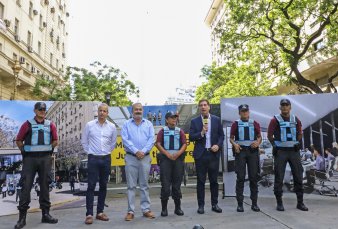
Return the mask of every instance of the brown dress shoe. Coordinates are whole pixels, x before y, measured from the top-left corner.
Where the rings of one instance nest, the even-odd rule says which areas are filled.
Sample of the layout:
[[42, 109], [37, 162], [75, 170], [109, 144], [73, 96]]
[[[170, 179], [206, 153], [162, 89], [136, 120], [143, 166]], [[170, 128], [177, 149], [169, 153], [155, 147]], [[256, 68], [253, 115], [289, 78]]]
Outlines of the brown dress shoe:
[[109, 221], [109, 219], [106, 214], [102, 213], [96, 215], [96, 219], [103, 221]]
[[93, 223], [93, 216], [90, 215], [86, 216], [85, 223], [85, 224], [89, 225]]
[[150, 211], [143, 213], [143, 216], [149, 219], [154, 219], [155, 217], [155, 215]]
[[125, 216], [125, 221], [132, 221], [134, 218], [134, 214], [130, 213], [127, 213], [126, 218]]

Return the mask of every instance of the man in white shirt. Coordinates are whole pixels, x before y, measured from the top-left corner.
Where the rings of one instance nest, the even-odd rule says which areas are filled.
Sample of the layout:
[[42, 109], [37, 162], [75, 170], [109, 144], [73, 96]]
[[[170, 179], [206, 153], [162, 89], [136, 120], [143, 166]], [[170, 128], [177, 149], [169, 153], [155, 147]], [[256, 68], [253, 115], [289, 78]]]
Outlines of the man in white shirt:
[[87, 208], [85, 224], [93, 224], [93, 212], [94, 192], [97, 181], [99, 181], [99, 191], [97, 205], [97, 210], [96, 219], [104, 221], [108, 221], [109, 219], [106, 214], [103, 213], [106, 195], [108, 178], [111, 171], [111, 153], [116, 144], [117, 132], [115, 125], [107, 120], [108, 114], [108, 105], [103, 103], [98, 108], [98, 118], [87, 123], [83, 133], [81, 142], [84, 149], [88, 154], [88, 185], [86, 197], [86, 208]]

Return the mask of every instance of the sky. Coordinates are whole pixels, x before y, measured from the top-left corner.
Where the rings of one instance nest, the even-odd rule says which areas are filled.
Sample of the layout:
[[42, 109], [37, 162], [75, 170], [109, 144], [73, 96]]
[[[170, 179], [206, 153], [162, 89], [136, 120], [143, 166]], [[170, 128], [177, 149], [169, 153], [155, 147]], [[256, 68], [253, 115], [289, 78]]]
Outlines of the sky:
[[135, 83], [140, 89], [140, 98], [132, 98], [133, 102], [140, 102], [150, 105], [162, 105], [168, 96], [174, 95], [175, 88], [181, 86], [186, 87], [196, 85], [200, 85], [203, 79], [199, 77], [203, 66], [211, 63], [211, 51], [210, 30], [204, 22], [207, 12], [211, 4], [211, 0], [105, 0], [69, 0], [67, 4], [70, 15], [68, 29], [69, 33], [67, 50], [68, 56], [68, 65], [88, 68], [89, 64], [97, 60], [103, 63], [120, 69], [128, 74], [129, 79]]

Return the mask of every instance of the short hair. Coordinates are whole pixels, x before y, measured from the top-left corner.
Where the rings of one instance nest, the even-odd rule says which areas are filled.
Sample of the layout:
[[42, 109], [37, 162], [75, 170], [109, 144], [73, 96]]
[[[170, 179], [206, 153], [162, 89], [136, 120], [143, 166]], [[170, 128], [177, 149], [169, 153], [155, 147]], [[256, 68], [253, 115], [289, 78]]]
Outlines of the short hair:
[[[143, 107], [142, 103], [138, 102], [137, 102], [133, 104], [132, 105], [132, 111], [133, 111], [135, 106], [137, 105], [141, 105], [142, 109]], [[150, 113], [150, 110], [149, 111]]]
[[206, 102], [210, 107], [210, 103], [209, 100], [205, 99], [201, 99], [200, 101], [199, 99], [198, 105], [199, 107], [201, 103], [204, 102]]
[[101, 103], [98, 107], [98, 111], [100, 108], [101, 107], [107, 107], [107, 111], [109, 108], [108, 104], [104, 103]]

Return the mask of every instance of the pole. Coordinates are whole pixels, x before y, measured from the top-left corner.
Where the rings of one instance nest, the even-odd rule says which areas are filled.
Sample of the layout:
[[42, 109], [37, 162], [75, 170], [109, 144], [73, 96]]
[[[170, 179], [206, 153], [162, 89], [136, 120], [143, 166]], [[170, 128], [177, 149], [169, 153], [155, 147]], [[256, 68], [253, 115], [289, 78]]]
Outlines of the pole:
[[331, 115], [331, 119], [332, 133], [332, 140], [333, 138], [332, 142], [336, 142], [336, 136], [335, 127], [334, 112], [332, 112]]
[[310, 127], [310, 145], [313, 145], [313, 131], [312, 133], [313, 129], [312, 131], [312, 124]]

